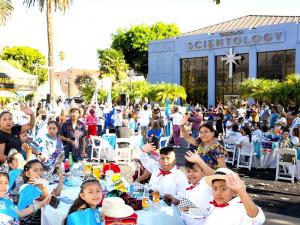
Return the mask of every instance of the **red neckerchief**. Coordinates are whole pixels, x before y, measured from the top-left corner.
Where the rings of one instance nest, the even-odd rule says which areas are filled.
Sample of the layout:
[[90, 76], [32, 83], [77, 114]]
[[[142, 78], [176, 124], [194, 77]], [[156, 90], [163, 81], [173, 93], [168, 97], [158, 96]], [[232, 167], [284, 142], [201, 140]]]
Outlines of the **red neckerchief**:
[[160, 175], [164, 175], [163, 176], [173, 173], [170, 171], [165, 171], [159, 168], [160, 172], [157, 176], [158, 178]]
[[195, 187], [199, 185], [200, 182], [199, 181], [196, 185], [192, 185], [189, 187], [185, 189], [187, 190], [191, 190], [195, 188]]
[[212, 201], [208, 202], [216, 207], [222, 208], [227, 206], [230, 204], [227, 203], [219, 204], [214, 200]]

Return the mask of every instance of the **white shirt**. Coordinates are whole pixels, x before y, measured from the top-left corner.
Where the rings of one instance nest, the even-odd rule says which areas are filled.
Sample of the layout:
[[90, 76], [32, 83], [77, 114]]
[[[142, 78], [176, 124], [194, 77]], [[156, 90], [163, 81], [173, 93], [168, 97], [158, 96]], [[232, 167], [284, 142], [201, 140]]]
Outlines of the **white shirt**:
[[[232, 121], [228, 120], [226, 123], [226, 133], [227, 133], [232, 130], [232, 125], [233, 125]], [[230, 127], [230, 128], [229, 129], [229, 127]]]
[[141, 162], [141, 163], [145, 169], [146, 169], [151, 173], [158, 168], [159, 168], [159, 162], [160, 161], [156, 160], [148, 155], [149, 154], [141, 151], [138, 151], [136, 156]]
[[122, 125], [123, 120], [122, 116], [122, 112], [118, 113], [119, 112], [115, 112], [115, 114], [113, 116], [114, 122], [114, 126], [118, 126], [121, 127]]
[[249, 142], [249, 136], [248, 135], [246, 136], [242, 136], [237, 140], [236, 144], [240, 145], [242, 142]]
[[242, 135], [240, 132], [235, 132], [231, 130], [227, 132], [225, 136], [225, 138], [233, 137], [232, 138], [234, 137], [237, 141]]
[[160, 173], [160, 168], [155, 169], [152, 173], [149, 183], [151, 187], [155, 187], [159, 189], [160, 195], [164, 196], [165, 194], [169, 194], [173, 196], [178, 199], [180, 199], [186, 195], [186, 187], [188, 186], [188, 182], [187, 178], [184, 173], [179, 170], [175, 165], [170, 171], [171, 173], [167, 175], [162, 175], [158, 176]]
[[291, 128], [295, 128], [300, 127], [300, 118], [298, 117], [296, 117], [293, 121], [291, 125]]
[[144, 110], [140, 111], [138, 116], [139, 116], [140, 127], [141, 126], [148, 126], [150, 121], [151, 115], [152, 117], [151, 111], [147, 111]]
[[248, 216], [244, 206], [239, 197], [237, 197], [228, 202], [229, 205], [225, 207], [221, 208], [222, 207], [216, 207], [212, 206], [212, 211], [210, 215], [206, 218], [203, 224], [204, 225], [259, 225], [263, 224], [265, 220], [265, 216], [262, 210], [258, 207], [259, 211], [257, 216], [253, 218], [251, 218]]
[[[185, 198], [186, 198], [192, 202], [196, 207], [202, 209], [207, 209], [211, 207], [211, 204], [208, 203], [213, 200], [212, 191], [212, 187], [208, 186], [204, 178], [202, 178], [196, 186], [195, 185], [193, 189], [186, 190], [186, 194]], [[201, 224], [204, 222], [204, 218], [201, 218], [193, 216], [193, 212], [190, 211], [187, 213], [181, 213], [182, 220], [183, 219], [185, 224], [188, 225], [196, 225]], [[191, 210], [196, 209], [196, 208], [191, 208], [193, 209]], [[192, 213], [190, 215], [189, 212], [190, 212]]]
[[259, 140], [263, 138], [263, 134], [261, 130], [259, 129], [258, 129], [254, 131], [253, 130], [252, 135], [257, 137], [258, 139]]
[[183, 116], [181, 113], [177, 112], [172, 114], [169, 116], [169, 117], [173, 119], [172, 122], [173, 120], [173, 125], [180, 125], [180, 122]]

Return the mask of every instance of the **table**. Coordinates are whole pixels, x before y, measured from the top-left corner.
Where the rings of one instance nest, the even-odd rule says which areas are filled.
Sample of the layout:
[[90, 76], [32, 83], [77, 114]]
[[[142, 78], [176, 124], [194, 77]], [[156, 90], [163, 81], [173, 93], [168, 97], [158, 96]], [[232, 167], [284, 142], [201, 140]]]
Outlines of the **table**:
[[[184, 223], [180, 216], [178, 210], [174, 206], [170, 206], [166, 205], [162, 200], [159, 208], [152, 208], [148, 210], [142, 210], [136, 211], [138, 218], [138, 225], [164, 225], [168, 224], [177, 225], [184, 225]], [[71, 207], [71, 204], [67, 204], [61, 201], [57, 209], [55, 209], [48, 205], [42, 209], [41, 220], [41, 224], [46, 225], [60, 225], [66, 217], [70, 207]], [[63, 191], [62, 189], [61, 197], [67, 197], [73, 200], [77, 198], [80, 191], [80, 186], [67, 187], [63, 186]]]
[[254, 142], [253, 144], [254, 148], [254, 152], [255, 156], [253, 158], [253, 162], [252, 166], [256, 168], [276, 168], [276, 161], [277, 157], [275, 149], [278, 145], [278, 142], [266, 141], [260, 141], [258, 142]]

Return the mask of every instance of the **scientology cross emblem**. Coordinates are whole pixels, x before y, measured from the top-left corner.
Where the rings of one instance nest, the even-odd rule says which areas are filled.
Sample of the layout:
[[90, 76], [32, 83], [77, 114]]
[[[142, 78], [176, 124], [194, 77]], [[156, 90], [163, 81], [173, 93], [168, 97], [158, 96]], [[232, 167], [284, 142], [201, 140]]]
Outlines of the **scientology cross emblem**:
[[236, 64], [237, 64], [236, 60], [241, 60], [242, 57], [240, 56], [236, 56], [236, 53], [233, 53], [233, 49], [231, 48], [230, 47], [228, 55], [227, 53], [226, 56], [227, 57], [222, 57], [221, 59], [222, 61], [226, 61], [225, 65], [226, 64], [229, 64], [229, 78], [232, 78], [233, 76], [233, 63]]

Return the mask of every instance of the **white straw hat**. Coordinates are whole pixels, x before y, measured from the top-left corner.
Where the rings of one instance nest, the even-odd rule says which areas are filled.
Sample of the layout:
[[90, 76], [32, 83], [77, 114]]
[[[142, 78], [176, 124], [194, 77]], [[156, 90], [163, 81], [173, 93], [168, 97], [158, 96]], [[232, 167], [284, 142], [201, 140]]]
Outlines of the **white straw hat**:
[[231, 170], [227, 168], [220, 168], [216, 170], [214, 175], [206, 176], [205, 179], [206, 183], [211, 187], [212, 187], [212, 181], [215, 180], [225, 180], [226, 176], [227, 175], [231, 174], [236, 177], [238, 177], [238, 175], [234, 172]]
[[125, 204], [124, 200], [118, 197], [110, 197], [104, 199], [102, 205], [102, 212], [106, 217], [117, 218], [125, 218], [130, 216], [135, 213], [134, 212], [133, 208]]

